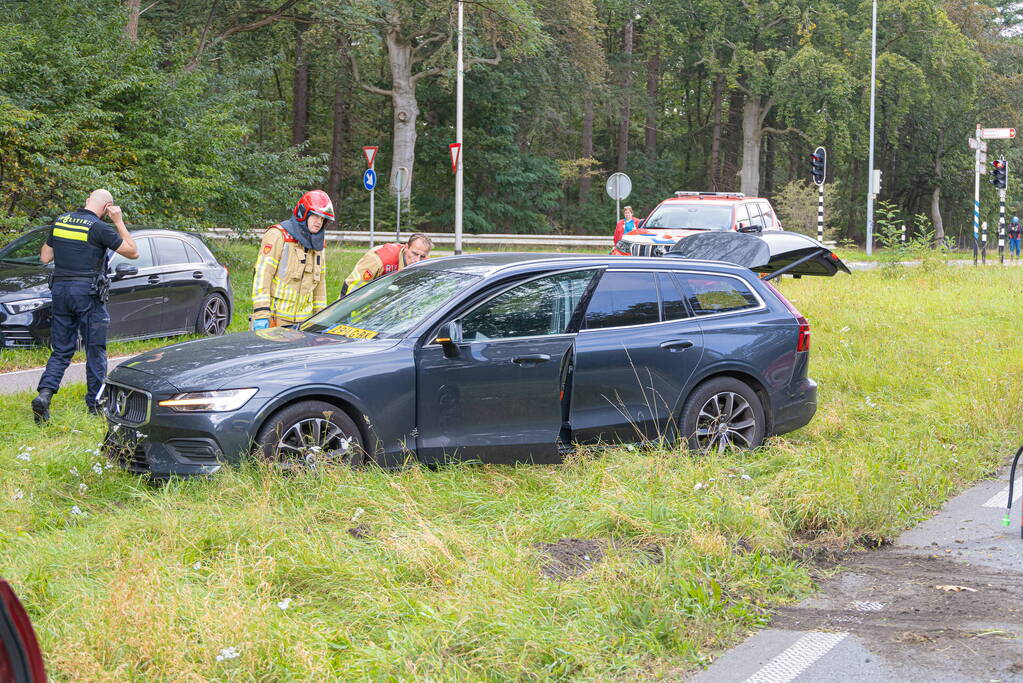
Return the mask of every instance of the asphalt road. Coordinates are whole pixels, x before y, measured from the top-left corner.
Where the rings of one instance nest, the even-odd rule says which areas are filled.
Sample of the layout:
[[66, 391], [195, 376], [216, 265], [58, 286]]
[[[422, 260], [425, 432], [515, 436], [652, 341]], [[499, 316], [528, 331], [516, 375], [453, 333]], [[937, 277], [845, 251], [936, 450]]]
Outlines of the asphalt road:
[[721, 656], [707, 669], [692, 679], [699, 683], [739, 682], [756, 683], [847, 683], [851, 681], [1023, 681], [1023, 541], [1020, 537], [1019, 501], [1023, 482], [1016, 480], [1011, 527], [1002, 526], [1008, 492], [1007, 469], [995, 480], [982, 482], [947, 503], [937, 515], [906, 532], [891, 547], [848, 555], [840, 561], [846, 571], [822, 583], [818, 594], [776, 614], [770, 626]]
[[[7, 394], [35, 390], [44, 368], [35, 368], [4, 373], [0, 373], [0, 394]], [[75, 383], [84, 383], [86, 378], [85, 373], [85, 362], [71, 364], [64, 375], [61, 386], [65, 386]], [[120, 363], [130, 357], [108, 358], [108, 372]]]

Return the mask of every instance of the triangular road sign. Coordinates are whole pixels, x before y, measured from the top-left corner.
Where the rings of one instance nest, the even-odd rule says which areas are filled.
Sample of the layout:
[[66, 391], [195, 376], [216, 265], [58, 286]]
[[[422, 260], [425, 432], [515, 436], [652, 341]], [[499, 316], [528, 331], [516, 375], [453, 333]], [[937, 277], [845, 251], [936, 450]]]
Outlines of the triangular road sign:
[[462, 143], [451, 143], [449, 146], [453, 173], [457, 173], [458, 168]]
[[377, 146], [364, 146], [362, 149], [367, 162], [367, 166], [372, 169], [374, 165], [375, 158], [378, 148]]

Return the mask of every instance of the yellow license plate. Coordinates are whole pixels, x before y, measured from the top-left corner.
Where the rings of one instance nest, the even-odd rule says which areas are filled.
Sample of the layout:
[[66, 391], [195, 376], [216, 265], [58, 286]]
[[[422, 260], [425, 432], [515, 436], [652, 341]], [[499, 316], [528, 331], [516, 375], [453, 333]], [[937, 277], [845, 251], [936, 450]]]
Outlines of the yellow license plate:
[[379, 332], [370, 330], [343, 325], [337, 325], [324, 331], [324, 333], [358, 339], [371, 339], [376, 337]]

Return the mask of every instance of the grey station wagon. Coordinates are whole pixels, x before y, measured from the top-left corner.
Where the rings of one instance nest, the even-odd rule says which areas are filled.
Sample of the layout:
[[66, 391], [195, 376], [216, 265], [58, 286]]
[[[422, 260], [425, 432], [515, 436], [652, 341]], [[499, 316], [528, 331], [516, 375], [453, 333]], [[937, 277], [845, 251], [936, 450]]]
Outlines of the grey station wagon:
[[428, 464], [465, 458], [490, 462], [558, 462], [575, 444], [631, 442], [662, 438], [694, 448], [756, 447], [769, 435], [786, 433], [805, 425], [815, 413], [817, 386], [808, 376], [809, 324], [776, 289], [743, 266], [689, 259], [503, 253], [430, 259], [369, 283], [299, 325], [187, 342], [144, 353], [113, 370], [104, 389], [109, 428], [104, 450], [128, 469], [157, 476], [207, 474], [252, 452], [287, 466], [313, 464], [322, 460], [397, 466], [412, 458]]

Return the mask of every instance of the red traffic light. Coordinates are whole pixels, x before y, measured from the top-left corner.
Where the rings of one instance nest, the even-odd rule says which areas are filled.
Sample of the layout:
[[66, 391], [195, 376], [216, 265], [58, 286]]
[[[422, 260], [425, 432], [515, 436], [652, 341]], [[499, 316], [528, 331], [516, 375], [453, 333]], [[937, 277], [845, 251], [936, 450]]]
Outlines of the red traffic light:
[[1005, 162], [1001, 160], [996, 160], [992, 162], [991, 163], [992, 167], [996, 169], [1001, 169], [1005, 167]]

